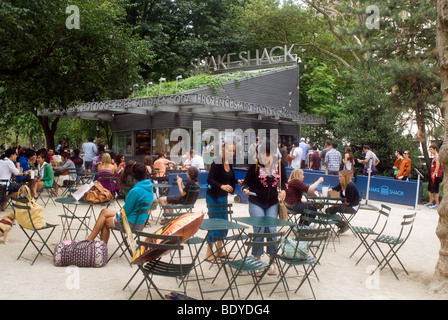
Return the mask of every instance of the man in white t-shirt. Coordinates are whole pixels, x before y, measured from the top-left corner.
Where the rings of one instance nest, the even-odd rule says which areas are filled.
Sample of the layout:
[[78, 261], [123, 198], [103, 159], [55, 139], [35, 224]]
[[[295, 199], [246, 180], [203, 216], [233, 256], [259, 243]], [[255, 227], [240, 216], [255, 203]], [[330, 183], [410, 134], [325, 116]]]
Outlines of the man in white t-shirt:
[[[363, 148], [363, 153], [365, 153], [365, 159], [361, 160], [362, 159], [358, 159], [358, 163], [360, 163], [364, 164], [364, 168], [363, 175], [367, 176], [369, 173], [369, 168], [371, 165], [371, 175], [375, 175], [377, 171], [376, 167], [377, 167], [380, 162], [380, 161], [376, 155], [371, 149], [369, 145], [364, 145]], [[371, 163], [370, 165], [370, 161], [371, 159]]]
[[202, 157], [193, 150], [191, 150], [190, 153], [190, 158], [191, 158], [190, 162], [191, 166], [195, 167], [199, 170], [201, 170], [205, 168], [204, 161]]
[[292, 159], [291, 166], [292, 168], [297, 169], [301, 169], [302, 157], [303, 150], [298, 145], [298, 143], [294, 142], [293, 145], [293, 147], [290, 153], [291, 159]]
[[20, 185], [13, 183], [8, 182], [11, 178], [12, 174], [19, 175], [20, 171], [20, 163], [18, 162], [14, 163], [17, 157], [16, 151], [13, 149], [9, 149], [5, 151], [4, 157], [0, 161], [0, 179], [5, 181], [0, 182], [2, 185], [6, 184], [7, 186], [5, 192], [8, 191], [9, 193], [6, 197], [6, 201], [1, 203], [1, 207], [2, 211], [4, 211], [8, 202], [9, 198], [13, 196], [17, 196], [17, 192], [20, 187]]

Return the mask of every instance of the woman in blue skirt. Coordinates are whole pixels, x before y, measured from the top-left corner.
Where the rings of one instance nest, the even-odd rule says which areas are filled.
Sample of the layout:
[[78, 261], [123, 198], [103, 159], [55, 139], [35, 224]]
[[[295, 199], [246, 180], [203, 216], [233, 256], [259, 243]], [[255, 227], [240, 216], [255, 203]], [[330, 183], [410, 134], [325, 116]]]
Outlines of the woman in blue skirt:
[[[222, 147], [221, 157], [217, 158], [216, 157], [211, 165], [207, 179], [208, 187], [206, 194], [206, 201], [207, 205], [228, 205], [227, 194], [234, 194], [236, 184], [240, 182], [236, 180], [232, 165], [235, 149], [235, 145], [231, 142], [226, 142]], [[227, 234], [227, 230], [214, 230], [208, 233], [208, 244], [205, 260], [214, 263], [220, 263], [219, 258], [229, 258], [222, 250], [223, 243], [222, 240]], [[226, 211], [228, 207], [225, 206], [221, 207], [214, 207], [209, 209], [209, 219], [228, 219], [228, 214], [212, 214], [215, 212]], [[216, 251], [213, 253], [213, 244], [216, 243]]]

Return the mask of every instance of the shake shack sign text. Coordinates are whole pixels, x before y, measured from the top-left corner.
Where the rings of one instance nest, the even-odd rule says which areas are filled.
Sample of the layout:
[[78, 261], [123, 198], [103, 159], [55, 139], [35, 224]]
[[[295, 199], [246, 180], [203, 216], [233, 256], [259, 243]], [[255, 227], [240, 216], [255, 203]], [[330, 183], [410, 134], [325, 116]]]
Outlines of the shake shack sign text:
[[248, 69], [266, 66], [276, 65], [295, 64], [297, 63], [297, 54], [291, 54], [294, 45], [288, 48], [286, 45], [284, 47], [278, 46], [268, 49], [249, 51], [242, 51], [238, 53], [228, 53], [223, 55], [219, 55], [216, 57], [212, 55], [204, 58], [197, 58], [190, 61], [193, 71], [197, 73], [204, 72], [217, 72], [228, 71], [238, 69]]

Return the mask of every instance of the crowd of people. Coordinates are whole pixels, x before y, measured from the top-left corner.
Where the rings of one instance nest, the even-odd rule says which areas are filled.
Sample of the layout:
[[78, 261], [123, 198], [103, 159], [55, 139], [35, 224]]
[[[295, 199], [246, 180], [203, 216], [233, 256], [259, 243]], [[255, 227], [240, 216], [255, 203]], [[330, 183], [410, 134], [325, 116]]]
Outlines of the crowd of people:
[[[339, 176], [339, 184], [330, 189], [346, 200], [341, 205], [330, 207], [328, 214], [356, 214], [360, 205], [359, 193], [353, 181], [355, 162], [364, 165], [363, 175], [374, 175], [380, 160], [368, 145], [363, 146], [364, 159], [356, 160], [350, 147], [345, 148], [344, 156], [339, 152], [337, 143], [327, 140], [325, 144], [325, 148], [319, 152], [316, 145], [308, 145], [303, 137], [299, 143], [293, 143], [290, 151], [285, 143], [279, 145], [277, 150], [270, 150], [270, 144], [265, 144], [264, 148], [249, 149], [249, 154], [253, 151], [254, 163], [249, 166], [244, 180], [236, 180], [233, 168], [233, 161], [235, 154], [235, 144], [231, 142], [223, 143], [219, 154], [207, 143], [205, 149], [207, 154], [203, 157], [193, 151], [185, 153], [181, 166], [187, 170], [187, 184], [179, 176], [176, 181], [181, 195], [174, 197], [160, 197], [160, 204], [177, 204], [185, 201], [188, 185], [197, 184], [199, 170], [208, 169], [206, 204], [216, 206], [210, 212], [209, 218], [229, 219], [226, 214], [213, 214], [213, 210], [224, 211], [215, 205], [225, 206], [228, 202], [228, 195], [235, 192], [237, 184], [241, 184], [242, 193], [248, 197], [248, 214], [252, 217], [278, 217], [279, 201], [284, 201], [293, 207], [295, 211], [303, 217], [313, 215], [308, 212], [316, 212], [316, 207], [307, 202], [303, 195], [314, 195], [315, 190], [323, 181], [322, 176], [309, 186], [303, 183], [304, 177], [304, 169], [325, 171], [326, 174]], [[177, 167], [176, 163], [168, 159], [165, 152], [160, 153], [158, 159], [154, 162], [151, 156], [146, 156], [142, 162], [126, 161], [124, 155], [107, 152], [99, 143], [95, 144], [93, 138], [89, 138], [82, 146], [83, 157], [79, 156], [82, 150], [76, 149], [71, 152], [67, 145], [60, 144], [55, 154], [52, 149], [7, 149], [0, 160], [0, 178], [9, 192], [8, 197], [16, 195], [21, 185], [27, 184], [34, 198], [41, 189], [54, 186], [54, 191], [57, 196], [60, 181], [54, 176], [64, 176], [69, 169], [82, 168], [87, 172], [96, 172], [99, 178], [102, 174], [118, 173], [120, 177], [120, 185], [126, 196], [124, 208], [132, 230], [142, 230], [149, 215], [138, 216], [141, 206], [150, 206], [154, 199], [154, 193], [151, 178], [163, 183], [167, 169]], [[114, 209], [103, 209], [88, 239], [93, 240], [99, 235], [107, 243], [112, 227], [122, 227], [122, 212]], [[430, 200], [427, 206], [436, 209], [439, 205], [438, 191], [443, 170], [438, 157], [438, 148], [432, 144], [429, 149], [433, 156], [429, 188]], [[207, 251], [205, 259], [210, 262], [220, 263], [220, 259], [230, 259], [222, 250], [222, 239], [227, 235], [223, 229], [209, 234]], [[411, 172], [410, 152], [398, 149], [395, 153], [396, 159], [393, 166], [395, 180], [407, 180]], [[253, 247], [253, 256], [260, 258], [264, 251], [263, 247]], [[338, 225], [340, 234], [348, 230], [348, 225], [341, 220]], [[265, 251], [269, 255], [274, 254], [275, 249], [268, 246]], [[277, 274], [273, 264], [269, 269], [268, 274]], [[286, 167], [294, 168], [287, 180]], [[267, 232], [261, 228], [254, 227], [254, 233]], [[306, 219], [301, 219], [298, 224], [307, 224]], [[276, 228], [268, 228], [268, 232], [274, 233]], [[11, 175], [15, 175], [15, 181], [11, 180]], [[3, 210], [7, 202], [2, 202]]]
[[[43, 148], [35, 150], [30, 148], [23, 148], [19, 147], [7, 149], [1, 157], [0, 166], [0, 177], [3, 185], [6, 185], [6, 196], [1, 204], [1, 209], [4, 210], [10, 197], [15, 196], [22, 185], [27, 185], [29, 188], [33, 197], [37, 198], [37, 193], [45, 188], [52, 188], [52, 191], [56, 196], [60, 187], [68, 174], [69, 168], [76, 168], [76, 165], [82, 165], [82, 160], [79, 155], [81, 150], [76, 149], [71, 152], [66, 148], [56, 154], [53, 149], [49, 149]], [[54, 176], [61, 176], [60, 181]], [[12, 176], [15, 179], [11, 180]]]
[[[317, 146], [306, 143], [306, 139], [301, 137], [300, 142], [293, 142], [290, 149], [286, 143], [279, 143], [278, 150], [278, 155], [282, 160], [284, 166], [296, 169], [305, 169], [317, 171], [323, 171], [329, 175], [338, 175], [340, 171], [345, 170], [350, 172], [352, 179], [354, 176], [354, 170], [356, 163], [363, 165], [363, 175], [375, 175], [380, 161], [369, 145], [364, 145], [362, 151], [365, 154], [364, 159], [355, 159], [352, 148], [346, 147], [343, 155], [338, 149], [338, 143], [330, 140], [325, 141], [324, 148], [319, 151]], [[398, 149], [395, 154], [397, 158], [392, 169], [394, 170], [394, 178], [398, 180], [409, 180], [411, 172], [411, 166], [410, 151]]]

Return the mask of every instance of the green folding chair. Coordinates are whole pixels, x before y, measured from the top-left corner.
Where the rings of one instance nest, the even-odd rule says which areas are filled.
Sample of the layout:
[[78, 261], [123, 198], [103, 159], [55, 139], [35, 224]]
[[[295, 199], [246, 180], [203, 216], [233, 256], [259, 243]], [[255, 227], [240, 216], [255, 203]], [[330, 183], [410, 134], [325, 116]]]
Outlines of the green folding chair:
[[[54, 201], [53, 196], [56, 196], [56, 190], [53, 183], [53, 186], [48, 187], [44, 187], [39, 191], [37, 191], [37, 197], [41, 199], [44, 206], [45, 208], [51, 200], [56, 207], [56, 202]], [[47, 198], [45, 201], [42, 195], [42, 193], [45, 193], [47, 197]]]
[[[295, 232], [295, 247], [290, 255], [286, 255], [284, 249], [280, 249], [277, 253], [276, 258], [278, 264], [279, 274], [279, 280], [271, 291], [270, 296], [274, 293], [280, 283], [282, 284], [288, 300], [289, 300], [290, 283], [287, 280], [292, 278], [286, 275], [291, 267], [296, 268], [302, 266], [303, 271], [303, 275], [297, 288], [294, 293], [297, 293], [304, 283], [307, 281], [311, 290], [314, 300], [316, 298], [310, 278], [311, 273], [313, 273], [323, 254], [330, 232], [330, 228], [319, 228], [317, 229], [297, 229]], [[301, 251], [298, 255], [300, 248], [305, 243], [310, 249], [313, 245], [317, 250], [311, 254], [307, 253], [305, 257]], [[300, 277], [299, 273], [296, 274]]]
[[[187, 296], [187, 281], [183, 281], [194, 268], [194, 261], [193, 257], [189, 258], [187, 263], [183, 263], [183, 258], [182, 251], [184, 247], [182, 243], [182, 236], [166, 235], [142, 232], [136, 231], [138, 238], [137, 245], [144, 246], [147, 251], [151, 249], [172, 252], [168, 255], [163, 255], [157, 258], [142, 263], [138, 265], [140, 271], [143, 275], [143, 279], [132, 293], [129, 299], [131, 299], [145, 282], [147, 286], [147, 298], [153, 299], [151, 291], [154, 290], [162, 300], [163, 298], [162, 291], [172, 291], [172, 289], [163, 289], [157, 284], [165, 282], [159, 278], [164, 277], [174, 278], [178, 280], [183, 288], [182, 293]], [[199, 278], [197, 282], [199, 291], [203, 294], [200, 283]]]
[[297, 224], [300, 218], [301, 214], [299, 213], [294, 210], [294, 205], [284, 202], [286, 208], [288, 219], [288, 220]]
[[64, 189], [61, 195], [61, 197], [67, 196], [67, 195], [71, 196], [73, 192], [74, 192], [78, 189], [76, 187], [77, 183], [78, 175], [77, 177], [78, 169], [74, 168], [69, 168], [68, 171], [68, 177], [70, 178], [63, 181], [63, 186], [60, 188]]
[[[372, 242], [372, 245], [375, 244], [382, 256], [381, 260], [377, 259], [378, 263], [377, 267], [371, 274], [375, 273], [378, 269], [383, 270], [387, 265], [390, 268], [397, 280], [399, 280], [398, 276], [393, 268], [390, 263], [393, 258], [397, 260], [407, 275], [409, 274], [401, 261], [398, 256], [398, 252], [406, 242], [410, 235], [412, 231], [416, 215], [416, 211], [414, 214], [404, 215], [401, 224], [401, 228], [398, 236], [394, 236], [383, 234], [378, 235]], [[384, 252], [381, 248], [382, 245], [389, 249], [386, 254]]]
[[174, 218], [178, 217], [183, 214], [192, 212], [194, 207], [195, 202], [197, 201], [200, 189], [200, 184], [190, 185], [186, 191], [187, 195], [186, 196], [183, 204], [170, 205], [160, 206], [160, 210], [159, 215], [156, 221], [157, 224], [161, 216], [168, 220]]
[[375, 254], [372, 250], [369, 250], [369, 245], [367, 241], [369, 237], [373, 236], [377, 236], [381, 234], [384, 230], [387, 224], [391, 209], [389, 206], [382, 204], [380, 209], [378, 211], [378, 215], [374, 223], [371, 227], [357, 226], [352, 226], [351, 229], [354, 233], [360, 240], [360, 242], [356, 249], [354, 250], [350, 256], [350, 258], [358, 251], [361, 246], [365, 246], [366, 250], [358, 260], [356, 263], [356, 265], [362, 260], [366, 253], [370, 254], [372, 258], [376, 259]]
[[313, 212], [316, 216], [316, 218], [322, 221], [320, 225], [325, 224], [330, 230], [328, 241], [326, 244], [328, 246], [329, 242], [332, 241], [333, 245], [333, 249], [336, 250], [335, 241], [336, 239], [340, 240], [339, 237], [338, 229], [337, 225], [341, 220], [342, 222], [342, 217], [338, 214], [331, 214], [319, 212]]
[[[31, 265], [33, 265], [39, 256], [43, 255], [43, 250], [46, 248], [49, 252], [52, 258], [54, 252], [48, 247], [47, 243], [54, 231], [57, 225], [47, 223], [44, 227], [37, 229], [36, 228], [33, 221], [30, 210], [31, 209], [28, 203], [28, 199], [24, 198], [18, 198], [14, 197], [11, 198], [13, 207], [16, 214], [16, 219], [18, 214], [27, 214], [32, 227], [31, 229], [23, 226], [19, 224], [21, 229], [25, 234], [27, 236], [28, 240], [23, 249], [19, 255], [17, 259], [18, 260], [20, 259], [30, 243], [37, 250], [37, 254], [32, 261]], [[22, 211], [18, 211], [15, 209], [21, 209], [26, 211], [26, 213]], [[38, 246], [39, 242], [41, 243], [41, 246]], [[44, 232], [48, 232], [45, 236]]]
[[[124, 256], [130, 265], [130, 260], [132, 256], [127, 249], [126, 244], [125, 235], [126, 237], [124, 230], [118, 229], [114, 227], [115, 228], [111, 228], [111, 232], [115, 239], [118, 244], [117, 248], [110, 254], [108, 258], [108, 263], [117, 252], [121, 252], [120, 257]], [[140, 203], [138, 212], [137, 213], [137, 220], [140, 215], [148, 214], [152, 204], [150, 203]], [[131, 232], [135, 234], [135, 230], [131, 228]], [[121, 237], [117, 236], [116, 233], [121, 233]]]
[[[224, 255], [228, 256], [232, 255], [230, 253], [235, 250], [237, 255], [241, 251], [242, 245], [241, 241], [247, 240], [247, 235], [241, 235], [235, 232], [235, 230], [231, 230], [232, 234], [229, 234], [221, 239], [215, 239], [218, 240], [222, 240], [223, 242], [222, 250], [224, 251]], [[222, 215], [227, 215], [229, 221], [232, 221], [233, 213], [234, 213], [233, 208], [233, 204], [207, 204], [208, 213], [210, 217]], [[220, 256], [222, 252], [215, 252], [216, 256]], [[218, 274], [214, 277], [216, 278]]]
[[[250, 255], [253, 247], [276, 246], [277, 249], [283, 235], [280, 231], [276, 233], [249, 233], [243, 246], [241, 249], [241, 259], [227, 260], [223, 260], [223, 266], [228, 282], [228, 286], [221, 298], [221, 301], [230, 290], [233, 299], [235, 300], [235, 295], [233, 290], [236, 290], [239, 298], [240, 296], [240, 290], [237, 283], [240, 277], [249, 275], [253, 282], [252, 288], [245, 298], [247, 300], [255, 290], [256, 290], [262, 299], [264, 299], [260, 285], [263, 278], [268, 271], [271, 265], [275, 263], [276, 255], [275, 253], [269, 258], [269, 262], [262, 261]], [[256, 274], [261, 272], [261, 274]]]

